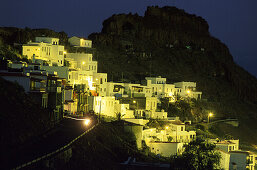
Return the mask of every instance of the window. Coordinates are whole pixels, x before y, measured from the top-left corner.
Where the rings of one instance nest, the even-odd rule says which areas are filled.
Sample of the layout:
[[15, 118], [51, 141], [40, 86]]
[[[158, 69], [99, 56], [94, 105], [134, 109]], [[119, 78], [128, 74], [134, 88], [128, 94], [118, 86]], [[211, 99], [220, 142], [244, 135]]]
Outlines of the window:
[[229, 146], [229, 150], [227, 151], [231, 151], [232, 150], [232, 146]]
[[59, 51], [59, 55], [63, 55], [63, 51]]
[[181, 127], [181, 131], [183, 131], [183, 127]]

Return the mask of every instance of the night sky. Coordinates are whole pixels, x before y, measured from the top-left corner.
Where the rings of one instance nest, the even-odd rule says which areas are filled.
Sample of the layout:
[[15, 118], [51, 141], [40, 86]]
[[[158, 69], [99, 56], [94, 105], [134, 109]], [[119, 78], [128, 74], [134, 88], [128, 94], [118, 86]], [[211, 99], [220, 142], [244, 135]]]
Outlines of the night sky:
[[0, 9], [0, 26], [10, 26], [24, 28], [24, 27], [35, 28], [48, 28], [57, 31], [65, 31], [70, 36], [74, 36], [72, 35], [87, 37], [91, 32], [100, 32], [102, 27], [102, 22], [113, 14], [124, 13], [137, 13], [143, 16], [147, 6], [156, 5], [160, 7], [165, 6], [175, 6], [182, 9], [191, 14], [195, 14], [206, 19], [210, 26], [210, 31], [213, 36], [218, 38], [228, 46], [232, 55], [233, 55], [235, 62], [257, 77], [257, 52], [256, 48], [257, 32], [257, 0], [91, 0], [46, 0], [42, 1], [34, 0], [7, 0], [1, 2]]

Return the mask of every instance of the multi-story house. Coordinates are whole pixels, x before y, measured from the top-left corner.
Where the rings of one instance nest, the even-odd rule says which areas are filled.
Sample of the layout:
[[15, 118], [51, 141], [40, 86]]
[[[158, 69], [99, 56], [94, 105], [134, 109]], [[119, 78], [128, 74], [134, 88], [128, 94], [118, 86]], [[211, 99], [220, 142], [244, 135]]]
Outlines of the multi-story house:
[[169, 102], [175, 102], [176, 100], [175, 95], [176, 97], [176, 93], [175, 86], [174, 84], [167, 84], [166, 82], [166, 78], [162, 78], [161, 76], [157, 77], [146, 77], [146, 85], [151, 91], [151, 95], [156, 97], [158, 98], [158, 102], [160, 102], [160, 99], [163, 98], [168, 98], [169, 100]]
[[253, 153], [248, 151], [244, 151], [238, 150], [236, 151], [230, 151], [230, 160], [229, 169], [234, 170], [245, 169], [254, 170], [256, 162], [255, 161], [256, 155]]
[[74, 36], [72, 38], [71, 36], [68, 40], [68, 41], [72, 46], [77, 47], [83, 47], [92, 48], [92, 41], [90, 40], [86, 40], [88, 39], [81, 38]]
[[177, 92], [176, 92], [178, 96], [186, 98], [188, 97], [190, 98], [201, 99], [202, 93], [203, 92], [196, 91], [196, 82], [176, 82], [178, 83], [174, 83], [175, 87]]
[[171, 137], [173, 142], [181, 142], [188, 143], [195, 139], [196, 139], [196, 131], [186, 131], [185, 126], [185, 124], [180, 121], [170, 121], [170, 123], [166, 128], [166, 135]]
[[27, 42], [29, 43], [23, 45], [22, 48], [22, 55], [25, 56], [26, 56], [34, 62], [52, 66], [64, 66], [64, 46], [60, 45], [59, 44], [59, 40], [58, 38], [44, 37], [36, 37], [35, 42]]

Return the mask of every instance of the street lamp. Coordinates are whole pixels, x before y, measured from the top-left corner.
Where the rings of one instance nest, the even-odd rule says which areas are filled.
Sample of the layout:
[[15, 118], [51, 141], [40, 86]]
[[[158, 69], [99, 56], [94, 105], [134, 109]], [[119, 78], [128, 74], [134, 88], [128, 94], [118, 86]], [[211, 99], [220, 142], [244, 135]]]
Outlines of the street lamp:
[[191, 92], [192, 91], [188, 90], [186, 91], [188, 96], [189, 96]]
[[210, 117], [213, 117], [213, 113], [211, 111], [208, 115], [208, 123], [210, 123]]
[[138, 109], [138, 102], [135, 100], [133, 100], [133, 103], [136, 104], [136, 109]]
[[85, 119], [84, 121], [84, 125], [86, 125], [86, 126], [90, 124], [90, 119]]
[[[137, 112], [138, 108], [138, 102], [135, 100], [133, 100], [133, 103], [136, 104], [135, 114], [136, 112], [138, 115], [138, 110]], [[141, 116], [141, 115], [140, 114], [140, 116]]]

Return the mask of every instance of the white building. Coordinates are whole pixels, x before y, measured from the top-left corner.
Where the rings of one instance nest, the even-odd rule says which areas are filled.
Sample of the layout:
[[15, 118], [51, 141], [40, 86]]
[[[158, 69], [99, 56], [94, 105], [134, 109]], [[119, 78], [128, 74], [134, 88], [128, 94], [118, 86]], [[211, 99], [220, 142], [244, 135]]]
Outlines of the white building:
[[226, 152], [235, 151], [235, 150], [239, 150], [239, 140], [225, 140], [223, 141], [219, 141], [216, 143], [216, 147]]
[[117, 117], [117, 113], [115, 113], [115, 97], [110, 97], [94, 96], [90, 96], [89, 99], [89, 110], [93, 110], [96, 113], [101, 115], [99, 116], [116, 117]]
[[214, 150], [218, 152], [219, 152], [221, 157], [220, 160], [220, 164], [218, 168], [216, 169], [229, 170], [230, 156], [231, 155], [227, 152], [217, 148], [217, 149]]
[[188, 143], [195, 139], [196, 139], [196, 131], [186, 131], [185, 126], [185, 124], [180, 121], [171, 121], [171, 122], [166, 128], [166, 135], [172, 137], [172, 141], [177, 142], [181, 142]]
[[248, 151], [243, 151], [239, 150], [237, 151], [230, 151], [230, 160], [229, 169], [236, 170], [241, 170], [245, 169], [254, 170], [255, 163], [255, 159], [256, 155]]
[[176, 94], [175, 85], [173, 84], [166, 84], [166, 78], [162, 78], [161, 76], [157, 77], [146, 77], [147, 85], [148, 88], [151, 89], [152, 96], [156, 96], [158, 99], [166, 97], [170, 99], [168, 100], [171, 102], [175, 102], [176, 98], [175, 99]]
[[43, 61], [47, 63], [51, 66], [54, 65], [59, 66], [63, 66], [64, 64], [64, 46], [60, 45], [59, 44], [59, 40], [58, 38], [44, 37], [36, 37], [36, 42], [28, 42], [28, 43], [23, 45], [22, 48], [22, 55], [26, 56], [34, 62], [42, 63]]
[[196, 91], [196, 83], [194, 82], [176, 82], [178, 83], [174, 83], [175, 87], [177, 91], [177, 94], [182, 97], [183, 97], [187, 98], [186, 97], [198, 99], [201, 99], [202, 93], [203, 92], [200, 92]]
[[94, 61], [92, 60], [93, 56], [92, 54], [86, 53], [67, 53], [66, 56], [66, 60], [72, 63], [72, 67], [76, 69], [79, 69], [83, 71], [88, 71], [97, 72], [97, 61]]
[[181, 154], [183, 151], [183, 147], [184, 143], [178, 142], [158, 142], [154, 141], [156, 142], [150, 142], [149, 145], [151, 152], [156, 154], [160, 154], [162, 156], [166, 157], [170, 157], [172, 155]]
[[74, 91], [72, 86], [66, 86], [64, 90], [64, 111], [68, 111], [66, 112], [74, 114], [77, 112], [77, 107], [78, 103], [77, 99], [74, 98]]
[[92, 48], [92, 41], [90, 40], [86, 40], [88, 39], [81, 38], [74, 36], [70, 38], [69, 37], [68, 41], [72, 46], [79, 47], [83, 47]]

